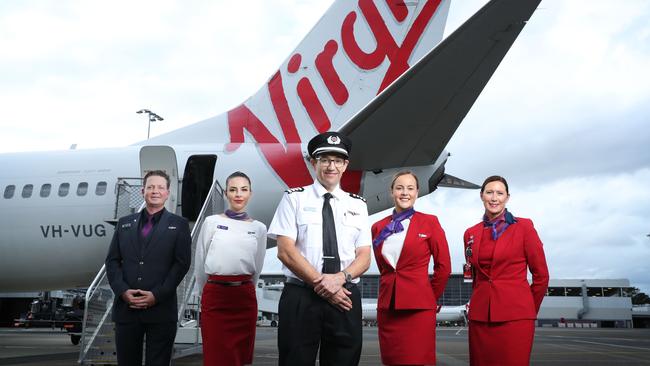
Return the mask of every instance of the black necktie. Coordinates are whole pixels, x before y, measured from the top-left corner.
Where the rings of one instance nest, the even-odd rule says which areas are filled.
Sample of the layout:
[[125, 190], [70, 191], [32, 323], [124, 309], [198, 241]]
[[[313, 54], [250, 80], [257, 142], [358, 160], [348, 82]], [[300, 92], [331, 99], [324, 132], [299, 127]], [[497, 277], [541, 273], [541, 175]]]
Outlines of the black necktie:
[[326, 193], [324, 196], [324, 202], [322, 211], [323, 223], [322, 229], [323, 231], [323, 268], [322, 273], [336, 273], [340, 272], [340, 260], [338, 252], [337, 243], [336, 232], [333, 213], [329, 200], [333, 197], [331, 193]]

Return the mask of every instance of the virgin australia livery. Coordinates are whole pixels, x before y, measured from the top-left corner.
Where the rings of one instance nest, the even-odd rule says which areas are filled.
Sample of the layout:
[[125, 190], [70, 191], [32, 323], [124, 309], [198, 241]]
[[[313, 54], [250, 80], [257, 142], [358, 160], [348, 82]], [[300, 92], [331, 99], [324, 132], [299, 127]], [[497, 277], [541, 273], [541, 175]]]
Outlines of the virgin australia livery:
[[[351, 163], [342, 183], [344, 189], [367, 197], [369, 211], [373, 213], [392, 206], [386, 183], [397, 169], [408, 168], [417, 174], [421, 182], [420, 195], [428, 194], [440, 186], [474, 187], [468, 183], [445, 174], [446, 145], [541, 0], [491, 0], [444, 41], [442, 36], [450, 4], [450, 0], [340, 0], [334, 2], [321, 19], [260, 89], [237, 107], [217, 116], [131, 146], [111, 149], [1, 154], [0, 162], [0, 292], [86, 287], [103, 262], [113, 229], [111, 224], [120, 203], [136, 210], [137, 203], [119, 202], [130, 197], [119, 195], [122, 188], [131, 186], [130, 179], [152, 169], [165, 169], [173, 178], [169, 208], [191, 220], [196, 219], [213, 181], [223, 183], [226, 176], [237, 169], [251, 175], [256, 195], [249, 208], [252, 215], [268, 224], [284, 189], [311, 184], [313, 179], [305, 159], [307, 141], [317, 133], [335, 129], [347, 135], [353, 140]], [[408, 134], [394, 133], [397, 127]]]

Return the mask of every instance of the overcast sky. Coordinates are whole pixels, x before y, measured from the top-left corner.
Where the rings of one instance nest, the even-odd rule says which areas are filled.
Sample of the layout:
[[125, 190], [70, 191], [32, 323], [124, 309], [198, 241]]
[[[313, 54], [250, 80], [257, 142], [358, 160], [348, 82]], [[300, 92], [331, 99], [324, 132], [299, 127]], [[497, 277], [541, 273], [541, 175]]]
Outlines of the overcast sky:
[[[645, 0], [612, 2], [605, 0], [544, 0], [450, 142], [446, 172], [480, 184], [487, 175], [501, 174], [509, 180], [511, 192], [509, 208], [515, 215], [532, 218], [544, 243], [552, 278], [629, 278], [632, 285], [650, 293], [650, 156], [650, 2]], [[151, 126], [154, 136], [219, 114], [241, 103], [269, 78], [332, 2], [320, 0], [248, 0], [245, 7], [235, 1], [11, 1], [0, 1], [0, 132], [0, 152], [67, 149], [72, 143], [84, 148], [124, 146], [146, 138], [147, 118], [134, 112], [148, 107], [166, 119]], [[455, 273], [461, 271], [463, 231], [480, 220], [483, 210], [477, 191], [441, 189], [418, 201], [417, 208], [438, 215], [449, 239]], [[452, 1], [447, 34], [479, 8], [485, 1]]]

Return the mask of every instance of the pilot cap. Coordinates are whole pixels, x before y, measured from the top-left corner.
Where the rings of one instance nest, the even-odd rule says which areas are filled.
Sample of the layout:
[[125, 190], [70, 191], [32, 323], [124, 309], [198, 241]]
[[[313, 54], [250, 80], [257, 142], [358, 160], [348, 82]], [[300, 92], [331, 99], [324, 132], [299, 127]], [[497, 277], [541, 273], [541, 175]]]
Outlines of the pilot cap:
[[351, 150], [351, 142], [349, 138], [337, 132], [325, 132], [313, 137], [308, 144], [308, 152], [311, 157], [315, 158], [319, 155], [325, 153], [334, 153], [348, 157]]

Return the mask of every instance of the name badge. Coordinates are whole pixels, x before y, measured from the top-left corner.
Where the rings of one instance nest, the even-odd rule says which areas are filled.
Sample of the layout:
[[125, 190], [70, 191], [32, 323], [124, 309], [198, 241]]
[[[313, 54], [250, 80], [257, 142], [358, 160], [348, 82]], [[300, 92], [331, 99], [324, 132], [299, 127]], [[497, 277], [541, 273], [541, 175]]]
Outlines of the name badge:
[[469, 263], [465, 263], [463, 267], [463, 282], [468, 283], [474, 282], [473, 281], [473, 274], [472, 265]]
[[317, 208], [315, 207], [303, 207], [303, 211], [312, 212], [317, 212]]
[[254, 231], [248, 231], [247, 233], [250, 235], [254, 235], [257, 233]]
[[469, 259], [473, 256], [472, 245], [474, 241], [474, 237], [472, 234], [466, 243], [466, 247], [465, 252], [466, 262], [463, 266], [463, 282], [468, 283], [473, 282], [473, 269]]
[[226, 230], [228, 230], [228, 226], [221, 225], [217, 225], [217, 229]]
[[175, 230], [178, 228], [174, 226], [169, 226], [168, 229], [171, 230]]
[[131, 223], [124, 223], [126, 224], [122, 224], [121, 227], [122, 228], [127, 228], [131, 227]]
[[427, 235], [425, 234], [420, 233], [417, 235], [421, 238], [427, 238]]

